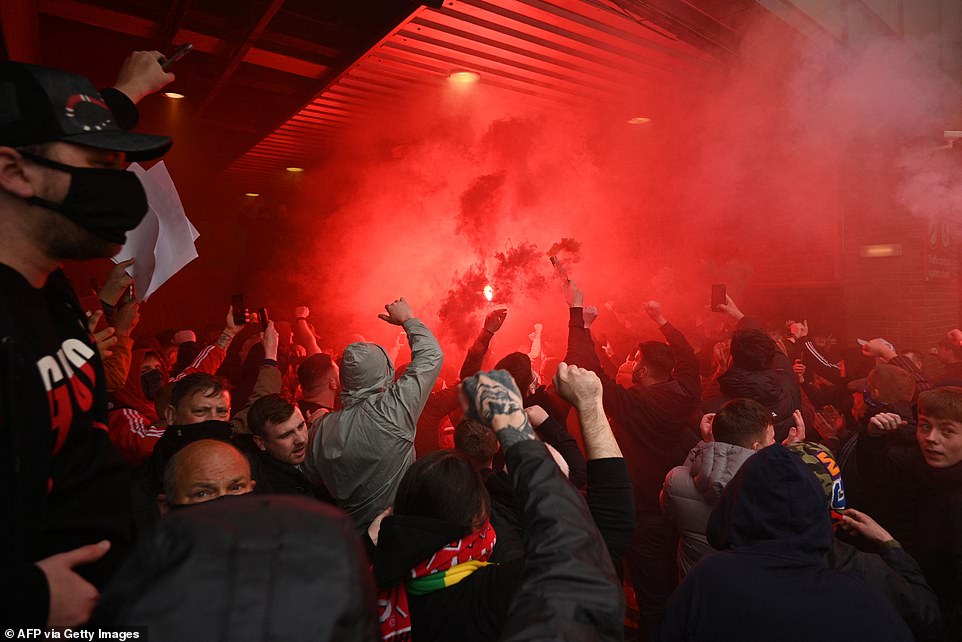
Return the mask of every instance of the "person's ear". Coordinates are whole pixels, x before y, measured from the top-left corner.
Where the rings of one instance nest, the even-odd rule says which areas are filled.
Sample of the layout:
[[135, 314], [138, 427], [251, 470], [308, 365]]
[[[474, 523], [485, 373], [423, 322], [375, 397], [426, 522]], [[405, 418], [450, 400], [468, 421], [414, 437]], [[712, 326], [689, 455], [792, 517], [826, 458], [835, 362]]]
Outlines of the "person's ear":
[[174, 425], [175, 409], [173, 405], [168, 405], [164, 412], [165, 420], [168, 425]]
[[22, 156], [15, 150], [7, 146], [0, 146], [0, 187], [5, 191], [22, 198], [29, 198], [35, 195], [34, 187], [28, 174], [24, 172]]
[[165, 517], [169, 511], [169, 507], [167, 501], [167, 495], [162, 493], [157, 495], [156, 500], [159, 513], [161, 517]]
[[877, 388], [873, 388], [871, 391], [871, 397], [877, 401], [880, 397], [880, 390]]
[[266, 444], [264, 440], [261, 436], [257, 435], [253, 435], [253, 443], [257, 446], [259, 450], [264, 451], [266, 450]]

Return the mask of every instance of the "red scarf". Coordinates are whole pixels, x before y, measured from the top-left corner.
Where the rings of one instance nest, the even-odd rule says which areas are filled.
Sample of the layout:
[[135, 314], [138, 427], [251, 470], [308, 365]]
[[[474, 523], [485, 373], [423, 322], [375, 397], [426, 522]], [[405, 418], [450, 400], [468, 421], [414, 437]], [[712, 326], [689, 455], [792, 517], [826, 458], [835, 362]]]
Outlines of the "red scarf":
[[[412, 568], [409, 577], [413, 579], [435, 574], [443, 574], [456, 566], [470, 562], [487, 562], [496, 542], [496, 533], [488, 520], [480, 530], [452, 542], [442, 548], [429, 558]], [[397, 586], [379, 593], [378, 604], [382, 638], [394, 642], [411, 640], [411, 620], [405, 581]]]

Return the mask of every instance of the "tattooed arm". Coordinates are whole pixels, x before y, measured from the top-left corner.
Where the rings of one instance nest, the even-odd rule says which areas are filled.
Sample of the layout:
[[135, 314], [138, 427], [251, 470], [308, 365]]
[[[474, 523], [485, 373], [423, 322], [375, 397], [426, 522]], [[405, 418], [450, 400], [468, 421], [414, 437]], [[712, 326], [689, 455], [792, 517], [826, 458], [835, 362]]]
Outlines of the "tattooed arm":
[[524, 411], [521, 395], [514, 381], [506, 371], [497, 370], [482, 372], [466, 379], [462, 382], [468, 416], [492, 427], [502, 445], [502, 449], [506, 451], [517, 442], [535, 439], [535, 433]]

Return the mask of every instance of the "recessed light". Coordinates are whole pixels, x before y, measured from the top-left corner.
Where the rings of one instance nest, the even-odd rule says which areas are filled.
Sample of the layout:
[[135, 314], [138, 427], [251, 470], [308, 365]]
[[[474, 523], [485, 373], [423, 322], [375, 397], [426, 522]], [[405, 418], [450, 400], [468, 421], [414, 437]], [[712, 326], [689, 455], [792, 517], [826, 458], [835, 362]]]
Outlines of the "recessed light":
[[249, 192], [244, 194], [247, 197], [257, 197], [261, 195], [258, 193]]
[[457, 71], [451, 73], [448, 78], [453, 83], [463, 85], [468, 85], [476, 83], [480, 80], [480, 76], [478, 73], [467, 71]]
[[303, 168], [299, 167], [288, 167], [287, 166], [286, 171], [294, 173], [303, 172], [304, 170]]
[[645, 117], [633, 117], [628, 120], [627, 123], [633, 125], [640, 125], [649, 123], [652, 119]]
[[183, 94], [174, 92], [164, 92], [163, 95], [168, 98], [175, 99], [181, 99], [185, 97]]

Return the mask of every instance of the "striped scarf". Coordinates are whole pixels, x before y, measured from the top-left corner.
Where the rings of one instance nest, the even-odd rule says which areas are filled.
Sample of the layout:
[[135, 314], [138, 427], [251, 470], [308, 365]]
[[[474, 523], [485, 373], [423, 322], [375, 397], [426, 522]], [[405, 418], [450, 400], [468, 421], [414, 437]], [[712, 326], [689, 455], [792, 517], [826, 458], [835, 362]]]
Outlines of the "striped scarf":
[[407, 595], [425, 595], [449, 587], [462, 581], [479, 569], [487, 565], [496, 541], [496, 533], [490, 522], [486, 522], [480, 530], [452, 542], [442, 548], [429, 558], [411, 569], [410, 578], [400, 585], [381, 592], [378, 596], [382, 639], [397, 642], [411, 639], [411, 620]]

